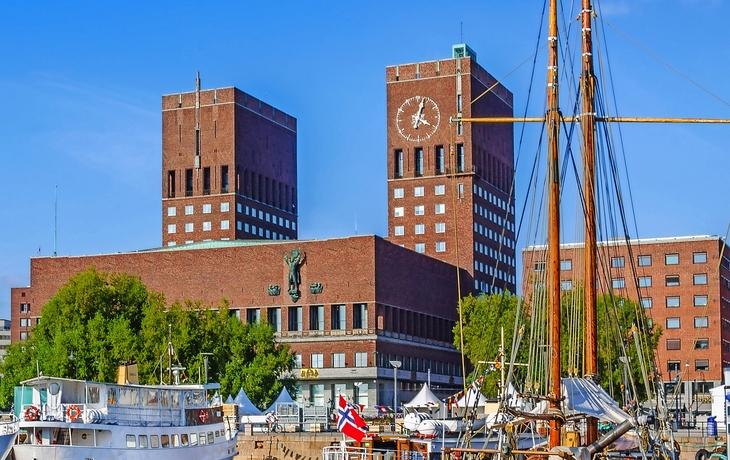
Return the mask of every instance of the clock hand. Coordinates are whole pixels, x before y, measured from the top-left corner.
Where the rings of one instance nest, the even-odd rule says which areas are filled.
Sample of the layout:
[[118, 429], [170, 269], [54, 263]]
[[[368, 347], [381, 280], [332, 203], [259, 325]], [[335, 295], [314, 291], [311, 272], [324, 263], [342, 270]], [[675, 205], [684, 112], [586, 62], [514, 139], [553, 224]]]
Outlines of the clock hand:
[[422, 118], [422, 113], [424, 108], [425, 100], [426, 99], [421, 99], [421, 101], [417, 112], [413, 117], [414, 121], [413, 125], [414, 129], [417, 129], [420, 122], [424, 121]]

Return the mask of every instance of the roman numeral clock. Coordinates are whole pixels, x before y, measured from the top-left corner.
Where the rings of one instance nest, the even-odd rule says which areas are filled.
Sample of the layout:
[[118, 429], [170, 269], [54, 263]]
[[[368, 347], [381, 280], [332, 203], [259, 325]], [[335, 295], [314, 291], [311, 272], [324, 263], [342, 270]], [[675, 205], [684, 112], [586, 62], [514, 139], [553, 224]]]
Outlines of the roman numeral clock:
[[398, 131], [406, 140], [413, 142], [420, 142], [429, 139], [438, 129], [440, 122], [440, 111], [438, 106], [431, 98], [424, 96], [416, 95], [405, 100], [398, 109], [396, 116], [396, 123]]

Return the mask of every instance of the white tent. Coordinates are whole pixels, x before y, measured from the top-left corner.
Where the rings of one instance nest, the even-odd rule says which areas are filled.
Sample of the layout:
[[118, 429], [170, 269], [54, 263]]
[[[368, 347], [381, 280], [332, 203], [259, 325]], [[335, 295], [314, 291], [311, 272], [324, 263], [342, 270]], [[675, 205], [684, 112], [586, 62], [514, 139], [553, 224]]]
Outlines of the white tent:
[[297, 403], [293, 400], [288, 391], [286, 387], [284, 387], [280, 394], [277, 398], [270, 406], [265, 412], [272, 412], [277, 413], [277, 408], [281, 405], [289, 405], [298, 407]]
[[239, 415], [243, 416], [244, 415], [248, 416], [255, 415], [260, 415], [263, 413], [250, 401], [242, 387], [233, 401], [239, 408]]
[[410, 402], [403, 404], [405, 408], [418, 409], [435, 409], [439, 408], [441, 402], [439, 398], [431, 391], [427, 384], [424, 383], [423, 387], [419, 392]]
[[488, 401], [486, 397], [480, 392], [479, 388], [475, 385], [471, 385], [467, 390], [467, 391], [461, 398], [456, 401], [455, 406], [459, 408], [471, 408], [475, 406], [475, 402], [477, 407], [484, 407]]

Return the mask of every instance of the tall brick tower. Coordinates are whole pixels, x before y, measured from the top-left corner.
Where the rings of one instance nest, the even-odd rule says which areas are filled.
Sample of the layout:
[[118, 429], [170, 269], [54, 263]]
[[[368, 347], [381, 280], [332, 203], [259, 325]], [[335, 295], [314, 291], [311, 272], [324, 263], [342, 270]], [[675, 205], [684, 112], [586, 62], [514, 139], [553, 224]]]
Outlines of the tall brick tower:
[[162, 96], [162, 213], [162, 245], [169, 246], [211, 240], [256, 239], [297, 239], [297, 124], [296, 119], [233, 87], [201, 91], [199, 75], [196, 81], [196, 91]]
[[389, 241], [453, 264], [465, 268], [473, 278], [473, 285], [464, 288], [488, 292], [507, 289], [515, 293], [515, 228], [513, 180], [514, 173], [513, 124], [450, 124], [450, 117], [459, 114], [465, 117], [512, 116], [512, 94], [477, 63], [475, 54], [467, 45], [453, 45], [451, 59], [386, 67], [388, 161]]

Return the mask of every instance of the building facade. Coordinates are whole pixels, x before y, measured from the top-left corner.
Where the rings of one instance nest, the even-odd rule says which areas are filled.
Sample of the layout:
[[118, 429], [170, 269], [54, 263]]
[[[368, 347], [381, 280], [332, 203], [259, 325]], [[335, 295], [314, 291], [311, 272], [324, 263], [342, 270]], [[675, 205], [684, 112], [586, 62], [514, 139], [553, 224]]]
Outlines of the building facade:
[[472, 276], [470, 290], [487, 292], [516, 289], [516, 252], [513, 180], [514, 174], [513, 124], [450, 123], [450, 117], [456, 115], [464, 117], [512, 116], [512, 94], [478, 64], [475, 53], [466, 45], [454, 45], [451, 59], [392, 66], [386, 67], [388, 163], [388, 238], [395, 243], [463, 268]]
[[[297, 375], [302, 391], [299, 396], [305, 405], [323, 406], [339, 393], [351, 395], [362, 405], [393, 404], [393, 370], [389, 361], [396, 360], [403, 362], [397, 376], [403, 400], [430, 377], [433, 386], [444, 394], [462, 387], [460, 355], [454, 347], [452, 331], [456, 320], [456, 272], [453, 266], [400, 247], [376, 236], [358, 236], [338, 239], [290, 242], [242, 241], [205, 242], [137, 252], [75, 257], [38, 257], [31, 259], [31, 287], [11, 289], [14, 323], [27, 325], [13, 329], [13, 340], [26, 338], [40, 317], [40, 309], [69, 278], [93, 266], [99, 271], [121, 271], [139, 276], [148, 289], [163, 293], [168, 304], [193, 298], [216, 308], [226, 298], [231, 312], [246, 322], [268, 322], [275, 329], [277, 339], [290, 344], [297, 358]], [[293, 262], [301, 283], [293, 287], [290, 282]]]
[[162, 96], [162, 245], [169, 246], [212, 240], [261, 239], [285, 240], [297, 238], [297, 123], [295, 118], [234, 87], [202, 90], [197, 78], [196, 91]]
[[[730, 367], [730, 252], [718, 236], [690, 236], [685, 237], [647, 239], [601, 242], [598, 248], [598, 293], [612, 292], [618, 296], [631, 299], [641, 304], [648, 317], [663, 330], [657, 352], [659, 371], [666, 387], [670, 407], [686, 414], [692, 413], [707, 414], [710, 410], [709, 388], [722, 384], [724, 367]], [[561, 246], [561, 281], [563, 290], [569, 290], [581, 284], [583, 275], [583, 244], [566, 244]], [[523, 292], [528, 300], [535, 294], [534, 283], [540, 283], [544, 273], [546, 256], [544, 247], [527, 247], [523, 251]]]

